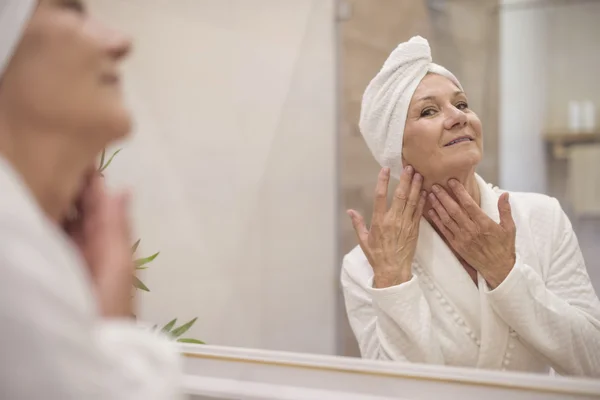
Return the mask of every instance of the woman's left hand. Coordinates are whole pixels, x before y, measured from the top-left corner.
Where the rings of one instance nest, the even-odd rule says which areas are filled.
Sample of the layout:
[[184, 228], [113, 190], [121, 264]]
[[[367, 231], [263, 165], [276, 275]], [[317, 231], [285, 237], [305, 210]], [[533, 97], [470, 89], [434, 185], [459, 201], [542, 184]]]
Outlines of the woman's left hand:
[[440, 231], [446, 238], [451, 246], [465, 261], [482, 275], [492, 289], [501, 284], [511, 271], [516, 261], [516, 252], [515, 248], [516, 228], [511, 213], [508, 193], [503, 193], [500, 197], [498, 203], [500, 218], [499, 224], [488, 217], [472, 198], [462, 184], [453, 179], [448, 184], [458, 200], [458, 204], [441, 186], [433, 186], [433, 193], [428, 197], [433, 208], [429, 213], [432, 220]]

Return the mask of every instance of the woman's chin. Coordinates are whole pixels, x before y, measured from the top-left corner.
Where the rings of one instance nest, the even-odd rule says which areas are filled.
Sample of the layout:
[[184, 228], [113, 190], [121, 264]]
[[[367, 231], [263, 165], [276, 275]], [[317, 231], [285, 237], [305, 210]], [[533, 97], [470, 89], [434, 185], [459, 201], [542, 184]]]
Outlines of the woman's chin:
[[101, 135], [109, 142], [122, 139], [128, 136], [132, 129], [133, 123], [132, 115], [128, 109], [124, 107], [117, 107], [106, 114], [104, 120], [98, 124], [105, 131], [97, 133]]
[[482, 153], [480, 149], [474, 146], [469, 149], [463, 149], [466, 151], [457, 152], [454, 154], [445, 154], [445, 160], [440, 164], [443, 164], [445, 170], [450, 171], [458, 171], [470, 169], [474, 169], [481, 162], [482, 158]]

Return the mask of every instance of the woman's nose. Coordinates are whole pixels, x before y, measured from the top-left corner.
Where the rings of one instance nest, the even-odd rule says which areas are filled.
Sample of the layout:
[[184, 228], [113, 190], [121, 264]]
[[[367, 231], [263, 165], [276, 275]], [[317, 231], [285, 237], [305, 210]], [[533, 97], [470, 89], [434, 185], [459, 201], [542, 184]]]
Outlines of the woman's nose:
[[131, 52], [132, 48], [132, 42], [131, 38], [124, 34], [120, 32], [116, 31], [112, 31], [108, 34], [107, 41], [107, 47], [109, 52], [114, 59], [118, 61], [124, 58]]
[[445, 124], [445, 129], [449, 130], [456, 127], [462, 127], [466, 125], [467, 121], [467, 117], [465, 113], [461, 110], [455, 107], [450, 107], [449, 115], [446, 119]]

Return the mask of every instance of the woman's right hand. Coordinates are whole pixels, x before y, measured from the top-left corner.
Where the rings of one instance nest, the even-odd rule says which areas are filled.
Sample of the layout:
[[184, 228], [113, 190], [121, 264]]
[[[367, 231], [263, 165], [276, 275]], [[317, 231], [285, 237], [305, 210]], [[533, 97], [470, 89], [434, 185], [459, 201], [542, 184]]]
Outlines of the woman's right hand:
[[81, 252], [87, 264], [94, 286], [98, 303], [102, 316], [109, 318], [129, 318], [133, 313], [133, 280], [135, 269], [132, 257], [130, 228], [128, 210], [128, 197], [125, 192], [117, 195], [109, 193], [99, 173], [93, 173], [83, 189], [78, 202], [79, 216], [77, 220], [68, 227], [67, 231]]
[[390, 174], [389, 168], [384, 168], [380, 171], [376, 188], [372, 219], [370, 230], [366, 227], [364, 219], [359, 213], [353, 210], [348, 211], [361, 248], [366, 256], [374, 272], [373, 287], [382, 288], [398, 285], [408, 281], [412, 278], [412, 263], [416, 250], [420, 221], [426, 200], [426, 192], [421, 190], [423, 179], [411, 166], [406, 166], [403, 171], [393, 197], [391, 208], [387, 208], [387, 197]]

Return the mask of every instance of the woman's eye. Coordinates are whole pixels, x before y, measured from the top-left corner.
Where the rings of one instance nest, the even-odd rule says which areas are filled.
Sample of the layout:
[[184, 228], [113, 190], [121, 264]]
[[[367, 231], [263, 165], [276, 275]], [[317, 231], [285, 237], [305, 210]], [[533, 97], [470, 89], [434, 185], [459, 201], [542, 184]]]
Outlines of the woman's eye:
[[456, 107], [460, 110], [463, 110], [468, 108], [468, 104], [464, 102], [460, 102], [462, 103], [458, 103]]
[[432, 116], [435, 112], [435, 110], [431, 108], [429, 108], [424, 110], [423, 110], [420, 115], [421, 117], [425, 117]]

